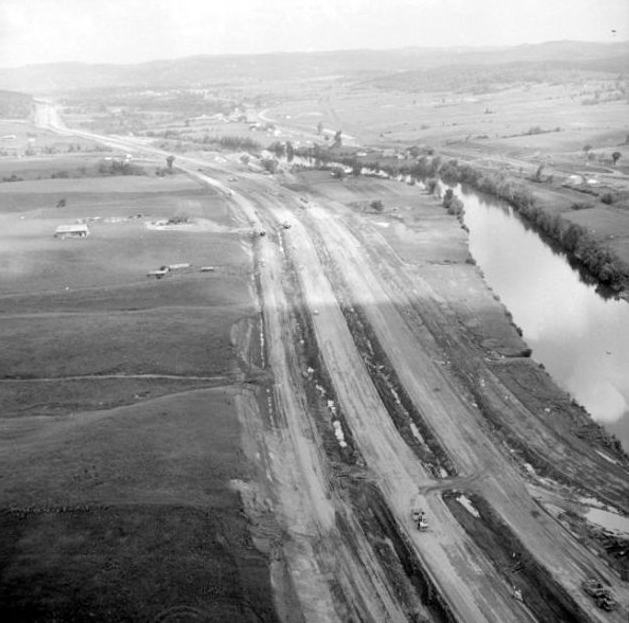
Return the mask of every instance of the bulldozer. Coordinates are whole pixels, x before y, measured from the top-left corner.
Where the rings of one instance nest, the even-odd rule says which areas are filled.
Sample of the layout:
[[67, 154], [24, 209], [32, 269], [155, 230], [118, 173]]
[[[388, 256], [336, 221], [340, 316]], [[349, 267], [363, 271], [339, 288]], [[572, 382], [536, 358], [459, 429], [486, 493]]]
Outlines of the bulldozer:
[[595, 578], [590, 578], [582, 583], [582, 587], [585, 593], [589, 595], [595, 602], [598, 607], [606, 611], [612, 611], [617, 607], [617, 603], [613, 597], [609, 588], [607, 587], [600, 581]]
[[411, 516], [416, 526], [417, 530], [422, 531], [428, 531], [428, 524], [425, 517], [425, 512], [421, 509], [416, 508], [411, 511]]

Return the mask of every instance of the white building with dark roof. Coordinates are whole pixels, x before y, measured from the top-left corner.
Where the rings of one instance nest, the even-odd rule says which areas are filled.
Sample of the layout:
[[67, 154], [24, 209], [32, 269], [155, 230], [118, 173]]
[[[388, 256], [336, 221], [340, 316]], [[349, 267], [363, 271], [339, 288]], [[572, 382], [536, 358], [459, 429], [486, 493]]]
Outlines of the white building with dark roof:
[[70, 225], [61, 225], [57, 227], [54, 234], [55, 238], [60, 238], [73, 237], [80, 238], [87, 237], [90, 233], [89, 229], [87, 224], [74, 224]]

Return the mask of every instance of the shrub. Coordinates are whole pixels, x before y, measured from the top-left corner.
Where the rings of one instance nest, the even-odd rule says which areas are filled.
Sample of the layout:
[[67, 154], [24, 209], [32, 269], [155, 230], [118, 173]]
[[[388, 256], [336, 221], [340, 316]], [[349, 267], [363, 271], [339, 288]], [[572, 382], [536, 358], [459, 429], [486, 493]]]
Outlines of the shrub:
[[449, 214], [456, 215], [461, 215], [464, 210], [464, 205], [462, 201], [453, 193], [452, 189], [448, 188], [445, 192], [443, 200], [443, 205], [447, 210]]
[[2, 178], [2, 182], [10, 182], [23, 181], [23, 178], [18, 176], [14, 173], [10, 176]]
[[261, 163], [264, 169], [270, 173], [274, 173], [278, 170], [279, 162], [275, 159], [270, 158], [266, 158], [261, 161]]
[[184, 215], [177, 215], [173, 216], [168, 219], [167, 224], [175, 224], [173, 225], [187, 223], [189, 222], [189, 218], [187, 215], [183, 214]]
[[113, 176], [146, 175], [146, 171], [141, 167], [124, 160], [114, 160], [108, 161], [102, 160], [98, 167], [98, 174], [106, 176], [108, 175]]
[[343, 179], [346, 177], [346, 173], [343, 167], [339, 166], [332, 166], [330, 169], [331, 176], [337, 179]]

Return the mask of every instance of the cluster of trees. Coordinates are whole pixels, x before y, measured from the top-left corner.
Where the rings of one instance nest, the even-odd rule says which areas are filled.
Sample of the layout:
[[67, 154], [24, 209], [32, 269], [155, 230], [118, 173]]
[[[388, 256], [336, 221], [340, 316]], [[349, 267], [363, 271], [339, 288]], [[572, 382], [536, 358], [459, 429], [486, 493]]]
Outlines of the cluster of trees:
[[186, 214], [180, 214], [171, 217], [167, 220], [167, 224], [171, 225], [184, 224], [188, 223], [190, 220], [189, 216]]
[[114, 160], [108, 161], [104, 160], [99, 163], [97, 171], [99, 175], [106, 176], [118, 176], [141, 175], [145, 175], [147, 174], [143, 167], [136, 165], [124, 160], [112, 159]]
[[[603, 164], [610, 161], [605, 153], [601, 153], [595, 154], [592, 150], [593, 148], [591, 144], [586, 144], [583, 148], [584, 154], [587, 160], [593, 161], [597, 158], [600, 163]], [[622, 157], [622, 153], [618, 151], [614, 151], [611, 155], [612, 165], [615, 166], [620, 158]], [[629, 136], [628, 134], [625, 140], [625, 144], [629, 144]]]
[[447, 210], [449, 214], [456, 215], [457, 217], [462, 215], [464, 211], [464, 205], [462, 201], [456, 196], [451, 188], [448, 188], [444, 194], [443, 201], [443, 205]]
[[258, 151], [261, 149], [261, 145], [256, 141], [248, 137], [236, 136], [232, 136], [210, 137], [209, 135], [205, 135], [202, 140], [202, 144], [208, 144], [217, 145], [223, 148], [237, 151], [241, 150], [250, 151]]
[[[93, 168], [89, 168], [85, 166], [80, 166], [80, 167], [67, 170], [66, 169], [55, 171], [49, 174], [49, 179], [70, 179], [94, 176], [98, 174]], [[31, 174], [24, 178], [13, 173], [11, 176], [6, 176], [2, 177], [1, 182], [11, 182], [24, 181], [25, 179], [32, 180], [34, 179], [39, 180], [46, 179], [46, 177], [39, 175], [35, 176]], [[107, 176], [111, 173], [107, 172]]]
[[151, 135], [167, 139], [178, 139], [174, 146], [162, 143], [162, 148], [169, 148], [179, 152], [183, 152], [192, 149], [199, 149], [193, 145], [204, 145], [203, 150], [213, 149], [219, 147], [228, 150], [237, 151], [241, 150], [259, 152], [262, 147], [258, 142], [247, 136], [211, 136], [207, 133], [201, 137], [197, 135], [189, 134], [185, 134], [176, 130], [167, 130], [163, 132]]
[[267, 147], [267, 150], [273, 152], [277, 158], [287, 157], [286, 158], [289, 163], [293, 161], [295, 154], [295, 149], [291, 141], [286, 141], [285, 143], [280, 141], [276, 141]]
[[12, 182], [23, 181], [24, 179], [23, 177], [19, 177], [14, 173], [10, 176], [3, 176], [1, 181], [4, 183], [7, 182]]
[[273, 158], [265, 158], [261, 160], [261, 164], [265, 171], [272, 173], [276, 173], [279, 167], [279, 161]]
[[175, 160], [175, 156], [171, 154], [166, 159], [166, 167], [160, 167], [156, 168], [156, 176], [161, 177], [174, 174], [177, 171], [173, 168], [173, 164]]

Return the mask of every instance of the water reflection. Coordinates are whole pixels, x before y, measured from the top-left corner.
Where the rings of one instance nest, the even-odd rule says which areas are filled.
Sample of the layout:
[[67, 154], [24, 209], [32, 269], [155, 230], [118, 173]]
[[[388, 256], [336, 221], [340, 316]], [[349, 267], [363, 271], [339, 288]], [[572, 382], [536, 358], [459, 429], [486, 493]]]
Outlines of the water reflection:
[[524, 338], [533, 351], [533, 358], [544, 365], [553, 378], [582, 404], [592, 416], [620, 439], [625, 449], [629, 451], [629, 303], [600, 296], [595, 285], [572, 267], [564, 256], [543, 241], [537, 233], [523, 223], [506, 203], [485, 197], [481, 194], [458, 187], [454, 190], [465, 203], [465, 223], [469, 229], [470, 251], [483, 271], [487, 282], [503, 301], [523, 331]]

